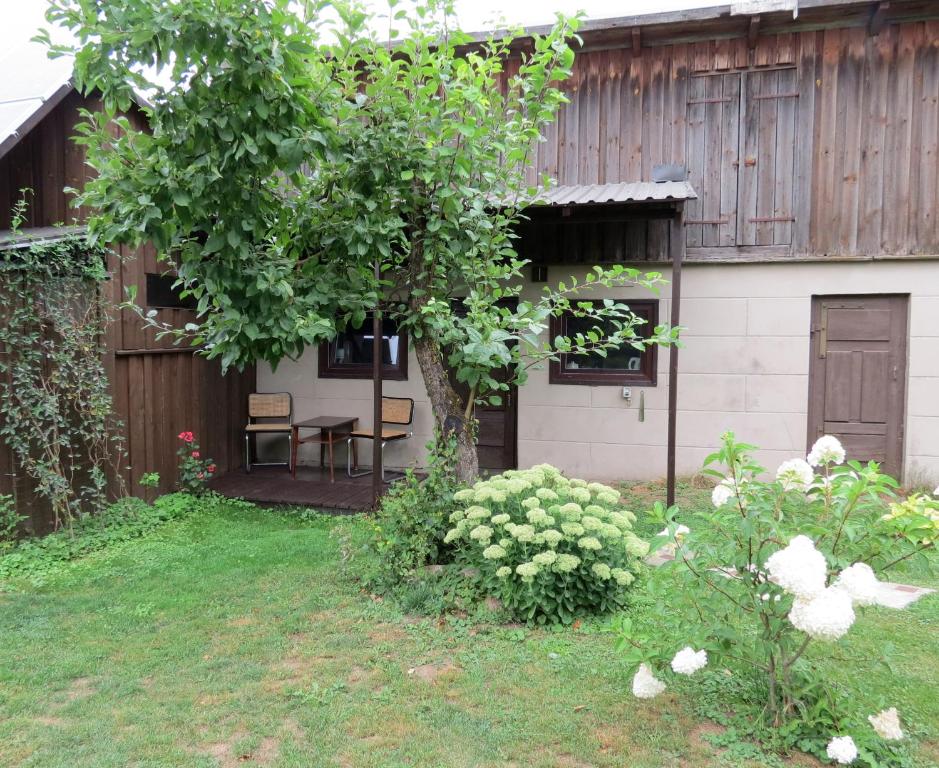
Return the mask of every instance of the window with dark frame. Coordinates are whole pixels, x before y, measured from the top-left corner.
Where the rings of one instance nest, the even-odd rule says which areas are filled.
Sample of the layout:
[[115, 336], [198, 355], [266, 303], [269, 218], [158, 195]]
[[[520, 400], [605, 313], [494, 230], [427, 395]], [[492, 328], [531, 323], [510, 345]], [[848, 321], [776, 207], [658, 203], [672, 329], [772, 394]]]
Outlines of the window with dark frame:
[[[656, 386], [657, 346], [651, 345], [642, 351], [624, 343], [619, 349], [609, 350], [606, 357], [594, 354], [562, 354], [559, 361], [551, 361], [549, 368], [549, 380], [551, 384], [570, 384]], [[596, 326], [612, 331], [612, 325], [606, 326], [607, 321], [576, 317], [569, 312], [559, 317], [552, 317], [550, 323], [551, 339], [560, 336], [573, 337], [578, 333], [585, 334]], [[658, 302], [645, 300], [633, 301], [617, 298], [617, 302], [627, 304], [632, 312], [646, 322], [636, 327], [639, 337], [648, 337], [658, 322]]]
[[175, 286], [178, 276], [171, 274], [146, 273], [146, 303], [148, 307], [169, 309], [169, 308], [194, 310], [197, 306], [197, 300], [192, 294], [184, 298], [180, 296], [181, 288]]
[[[333, 341], [319, 345], [319, 378], [351, 378], [370, 379], [372, 375], [372, 363], [373, 345], [372, 320], [369, 315], [359, 329], [349, 328], [339, 333]], [[408, 349], [406, 332], [398, 330], [396, 322], [391, 319], [382, 319], [382, 378], [392, 380], [407, 380], [407, 363]]]

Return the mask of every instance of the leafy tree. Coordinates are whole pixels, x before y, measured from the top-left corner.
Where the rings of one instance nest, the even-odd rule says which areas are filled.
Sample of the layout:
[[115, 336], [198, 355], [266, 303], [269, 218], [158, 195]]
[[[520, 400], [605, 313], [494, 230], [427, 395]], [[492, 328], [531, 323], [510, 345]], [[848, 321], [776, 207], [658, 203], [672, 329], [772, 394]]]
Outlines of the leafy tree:
[[[513, 230], [533, 196], [524, 176], [534, 145], [565, 99], [557, 85], [569, 75], [574, 55], [567, 42], [577, 23], [564, 18], [519, 55], [510, 45], [511, 36], [478, 41], [448, 28], [453, 15], [449, 2], [422, 0], [409, 15], [391, 5], [391, 27], [379, 37], [359, 8], [319, 1], [304, 3], [302, 18], [287, 0], [197, 0], [169, 5], [159, 0], [126, 0], [118, 5], [89, 0], [53, 0], [48, 17], [77, 33], [76, 79], [80, 87], [103, 93], [104, 115], [88, 115], [82, 135], [98, 177], [87, 185], [82, 200], [99, 211], [92, 230], [105, 241], [150, 239], [176, 264], [182, 284], [198, 299], [201, 324], [191, 341], [228, 366], [263, 359], [274, 365], [348, 326], [359, 327], [381, 298], [381, 311], [411, 335], [438, 426], [458, 439], [457, 475], [466, 480], [477, 474], [473, 409], [481, 401], [498, 403], [501, 392], [525, 379], [527, 369], [563, 351], [600, 353], [626, 343], [639, 347], [674, 340], [674, 333], [662, 326], [641, 338], [637, 319], [624, 304], [576, 302], [578, 292], [601, 285], [639, 284], [655, 288], [662, 277], [620, 267], [596, 268], [585, 282], [549, 288], [537, 301], [518, 300], [524, 263], [513, 250]], [[597, 321], [588, 335], [544, 341], [549, 316], [568, 310]], [[128, 108], [134, 88], [148, 89], [151, 132], [137, 131], [115, 112]], [[161, 69], [160, 86], [148, 81], [145, 68]], [[380, 263], [380, 282], [373, 277], [374, 263]]]

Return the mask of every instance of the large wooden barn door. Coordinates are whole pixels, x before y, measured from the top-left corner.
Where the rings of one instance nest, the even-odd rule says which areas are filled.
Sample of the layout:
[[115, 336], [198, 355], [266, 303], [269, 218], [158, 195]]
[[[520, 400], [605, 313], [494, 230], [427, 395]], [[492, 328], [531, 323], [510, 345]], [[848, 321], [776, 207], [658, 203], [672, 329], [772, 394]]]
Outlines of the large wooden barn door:
[[808, 428], [808, 444], [823, 434], [833, 434], [841, 440], [849, 458], [865, 461], [874, 460], [882, 464], [886, 472], [898, 477], [902, 468], [907, 356], [907, 326], [908, 296], [823, 296], [813, 298]]
[[699, 198], [687, 202], [685, 207], [686, 243], [689, 247], [712, 246], [733, 246], [737, 244], [738, 149], [739, 141], [741, 73], [695, 76], [690, 79], [687, 111], [686, 154], [690, 181]]
[[737, 216], [737, 245], [790, 245], [792, 241], [793, 199], [796, 142], [795, 133], [798, 104], [797, 69], [787, 69], [745, 72], [742, 90], [740, 149]]
[[686, 156], [690, 181], [699, 196], [685, 206], [686, 242], [688, 247], [768, 246], [792, 244], [793, 199], [798, 101], [797, 69], [785, 68], [692, 76], [689, 82], [687, 109]]

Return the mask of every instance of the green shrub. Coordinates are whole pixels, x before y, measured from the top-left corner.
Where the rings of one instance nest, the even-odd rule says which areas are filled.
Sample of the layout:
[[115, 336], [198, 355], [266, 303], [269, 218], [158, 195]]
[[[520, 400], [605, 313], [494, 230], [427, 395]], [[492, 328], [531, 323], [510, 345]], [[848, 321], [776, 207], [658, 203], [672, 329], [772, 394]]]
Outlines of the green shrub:
[[5, 494], [0, 494], [0, 553], [12, 548], [18, 534], [19, 522], [25, 518], [17, 513], [13, 497]]
[[452, 548], [443, 541], [449, 527], [448, 517], [453, 508], [453, 494], [459, 487], [452, 472], [455, 450], [453, 442], [438, 439], [428, 444], [429, 454], [429, 465], [426, 477], [422, 478], [409, 470], [404, 479], [394, 483], [383, 499], [375, 518], [372, 534], [367, 547], [374, 557], [370, 558], [375, 571], [365, 577], [369, 587], [381, 593], [394, 593], [414, 580], [419, 569], [427, 565], [447, 562], [452, 559]]
[[621, 507], [619, 493], [606, 485], [565, 478], [556, 468], [541, 464], [529, 470], [507, 472], [457, 492], [453, 500], [466, 506], [451, 513], [449, 520], [455, 524], [443, 541], [456, 543], [466, 564], [479, 570], [485, 586], [520, 620], [539, 623], [572, 623], [578, 616], [606, 612], [619, 607], [639, 568], [640, 559], [648, 550], [648, 545], [631, 531], [634, 515]]

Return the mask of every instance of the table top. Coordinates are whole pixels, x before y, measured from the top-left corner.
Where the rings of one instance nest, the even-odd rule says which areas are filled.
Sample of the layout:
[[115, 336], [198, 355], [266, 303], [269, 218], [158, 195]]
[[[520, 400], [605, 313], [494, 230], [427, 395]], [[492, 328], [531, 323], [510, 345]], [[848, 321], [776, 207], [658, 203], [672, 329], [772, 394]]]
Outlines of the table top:
[[295, 422], [292, 427], [297, 428], [339, 429], [345, 427], [351, 427], [358, 421], [358, 417], [336, 416], [321, 416], [300, 422]]

